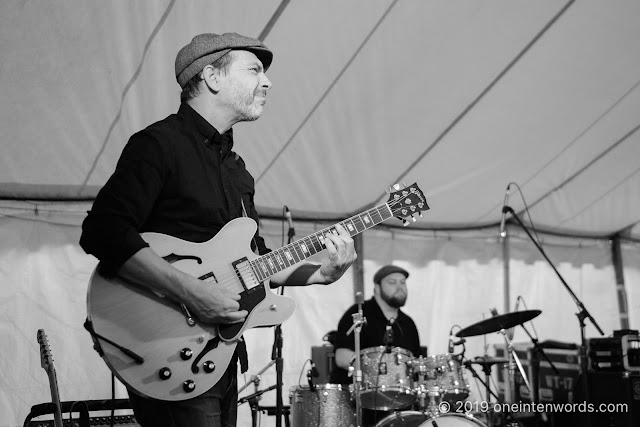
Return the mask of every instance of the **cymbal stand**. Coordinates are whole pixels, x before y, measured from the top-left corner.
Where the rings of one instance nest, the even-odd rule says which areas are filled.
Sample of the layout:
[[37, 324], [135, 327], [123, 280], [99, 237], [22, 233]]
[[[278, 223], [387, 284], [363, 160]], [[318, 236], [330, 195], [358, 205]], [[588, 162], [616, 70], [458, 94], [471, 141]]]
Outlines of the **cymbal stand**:
[[[539, 383], [540, 369], [540, 360], [539, 355], [542, 355], [549, 364], [556, 375], [559, 375], [559, 371], [541, 347], [537, 338], [533, 337], [523, 323], [522, 327], [531, 340], [533, 345], [531, 366], [532, 379], [531, 377], [532, 389], [533, 387], [531, 402], [534, 403], [538, 403], [540, 398], [539, 393], [540, 387]], [[546, 422], [547, 418], [546, 414], [535, 411], [536, 426], [539, 425], [539, 418], [542, 418], [542, 421]]]
[[525, 371], [516, 352], [513, 347], [513, 344], [508, 337], [508, 330], [502, 329], [498, 332], [503, 335], [507, 349], [509, 362], [508, 363], [508, 394], [505, 394], [506, 403], [515, 403], [515, 366], [517, 366], [528, 389], [531, 393], [532, 390]]
[[366, 324], [366, 319], [363, 315], [362, 308], [362, 302], [363, 296], [361, 292], [356, 292], [356, 298], [358, 305], [358, 313], [352, 314], [353, 324], [347, 332], [347, 336], [354, 332], [355, 362], [355, 368], [353, 375], [354, 390], [356, 406], [356, 427], [362, 427], [362, 414], [361, 399], [362, 379], [362, 375], [360, 355], [360, 333], [362, 326]]

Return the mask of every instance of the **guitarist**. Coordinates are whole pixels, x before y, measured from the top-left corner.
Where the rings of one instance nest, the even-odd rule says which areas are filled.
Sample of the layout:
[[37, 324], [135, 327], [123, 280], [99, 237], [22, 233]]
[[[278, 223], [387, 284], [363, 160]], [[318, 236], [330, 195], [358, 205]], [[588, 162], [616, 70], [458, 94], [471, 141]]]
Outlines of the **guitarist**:
[[[181, 104], [177, 112], [133, 135], [125, 146], [114, 172], [99, 193], [83, 225], [80, 243], [83, 249], [100, 260], [100, 273], [107, 276], [119, 275], [154, 290], [184, 304], [201, 322], [230, 323], [242, 321], [248, 314], [246, 310], [239, 310], [239, 295], [206, 284], [175, 268], [155, 253], [138, 233], [154, 231], [194, 242], [207, 242], [230, 220], [244, 215], [259, 220], [254, 204], [254, 181], [241, 157], [233, 151], [233, 125], [239, 122], [258, 120], [263, 111], [267, 94], [272, 85], [265, 73], [272, 61], [272, 52], [259, 40], [233, 33], [217, 34], [199, 34], [178, 52], [175, 62], [175, 76], [181, 88]], [[129, 396], [137, 421], [144, 427], [186, 427], [235, 426], [237, 402], [237, 361], [246, 370], [246, 349], [241, 341], [222, 379], [212, 388], [196, 398], [173, 402], [154, 400], [129, 391]], [[320, 265], [305, 263], [280, 272], [271, 279], [271, 286], [329, 284], [340, 278], [356, 258], [353, 241], [347, 231], [338, 225], [337, 234], [326, 238], [327, 259]], [[257, 231], [250, 246], [261, 255], [270, 251]]]

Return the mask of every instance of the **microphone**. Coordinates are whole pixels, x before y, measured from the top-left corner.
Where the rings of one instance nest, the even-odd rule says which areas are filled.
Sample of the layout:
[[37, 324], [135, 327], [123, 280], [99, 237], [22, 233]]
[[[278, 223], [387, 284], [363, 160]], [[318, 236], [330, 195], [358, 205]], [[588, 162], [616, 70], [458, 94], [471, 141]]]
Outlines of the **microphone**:
[[463, 338], [452, 335], [453, 326], [450, 330], [449, 335], [448, 350], [448, 354], [453, 354], [454, 350], [454, 346], [462, 344], [466, 342], [467, 341]]
[[506, 236], [505, 224], [506, 216], [506, 212], [505, 208], [507, 205], [510, 194], [510, 182], [507, 186], [505, 193], [502, 210], [502, 214], [500, 226], [500, 234], [499, 232], [500, 237], [505, 238]]
[[289, 206], [284, 206], [285, 213], [285, 217], [287, 220], [289, 229], [288, 234], [289, 237], [293, 237], [295, 235], [295, 231], [293, 225], [292, 217], [291, 212], [288, 207]]
[[392, 326], [395, 321], [395, 318], [391, 317], [388, 321], [386, 326], [385, 333], [383, 340], [383, 343], [386, 347], [386, 352], [390, 354], [393, 341], [393, 333]]
[[453, 327], [452, 327], [449, 332], [448, 350], [448, 354], [452, 354], [454, 349], [453, 339], [452, 330], [453, 332]]
[[316, 367], [315, 363], [311, 360], [311, 367], [307, 372], [307, 378], [310, 391], [316, 391], [316, 386], [313, 379], [319, 377], [319, 372]]

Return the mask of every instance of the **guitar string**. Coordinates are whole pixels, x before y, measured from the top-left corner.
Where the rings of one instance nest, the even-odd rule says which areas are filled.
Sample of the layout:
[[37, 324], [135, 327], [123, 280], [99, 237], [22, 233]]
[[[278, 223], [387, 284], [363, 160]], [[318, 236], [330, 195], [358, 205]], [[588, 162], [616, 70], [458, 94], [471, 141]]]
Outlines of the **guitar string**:
[[[241, 283], [243, 277], [249, 277], [258, 284], [261, 283], [259, 276], [255, 274], [254, 270], [251, 268], [251, 264], [256, 264], [257, 259], [252, 261], [247, 262], [244, 266], [237, 269], [233, 269], [231, 273], [224, 274], [219, 277], [218, 284], [227, 290], [238, 291], [242, 292], [243, 289]], [[364, 214], [371, 215], [371, 211], [376, 211], [378, 215], [382, 218], [380, 210], [385, 206], [389, 207], [392, 212], [392, 216], [396, 214], [392, 209], [405, 198], [399, 198], [399, 199], [391, 201], [386, 204], [371, 209], [363, 213], [350, 218], [339, 223], [344, 226], [349, 221], [353, 223], [354, 219], [359, 221], [358, 223], [364, 227], [364, 232], [367, 228], [361, 217]], [[330, 231], [335, 226], [330, 226], [313, 234], [268, 254], [263, 255], [263, 257], [271, 255], [275, 252], [277, 254], [289, 246], [296, 244], [298, 246], [306, 240], [311, 241], [311, 246], [315, 248], [312, 237], [319, 241], [321, 245], [324, 245], [317, 236], [323, 236]], [[308, 257], [299, 257], [301, 260], [296, 261], [294, 256], [294, 262], [290, 265], [294, 265]], [[264, 281], [274, 274], [266, 271]], [[289, 251], [289, 252], [297, 255], [297, 251]], [[252, 285], [249, 289], [254, 288]], [[383, 219], [381, 222], [387, 219]]]
[[[236, 268], [232, 267], [232, 271], [216, 276], [215, 280], [219, 286], [226, 290], [241, 293], [244, 289], [242, 283], [245, 277], [250, 279], [255, 284], [246, 284], [248, 290], [258, 285], [263, 281], [259, 280], [260, 275], [255, 273], [263, 271], [257, 269], [256, 262], [260, 258], [247, 262], [241, 266]], [[348, 222], [352, 222], [356, 221], [365, 228], [363, 231], [368, 228], [360, 216], [365, 214], [370, 216], [371, 212], [375, 212], [382, 218], [383, 218], [381, 210], [384, 211], [384, 207], [388, 207], [391, 212], [391, 216], [397, 215], [394, 208], [406, 198], [401, 196], [399, 199], [390, 201], [385, 204], [372, 208], [367, 211], [347, 219], [338, 223], [344, 226]], [[326, 247], [319, 237], [324, 237], [336, 225], [332, 225], [319, 231], [262, 256], [259, 258], [266, 257], [273, 254], [281, 252], [285, 253], [285, 249], [291, 246], [299, 246], [307, 240], [311, 243], [311, 247], [315, 248], [312, 238], [315, 238], [321, 245]], [[309, 256], [304, 257], [298, 256], [299, 260], [297, 262], [294, 255], [293, 260], [290, 266], [302, 261]], [[264, 281], [274, 274], [265, 273]], [[298, 255], [298, 252], [294, 250], [288, 250], [290, 254]], [[254, 272], [252, 265], [256, 267], [257, 272]], [[282, 259], [288, 260], [288, 257], [281, 256]], [[316, 252], [317, 253], [325, 249], [321, 249]], [[382, 222], [387, 219], [383, 219], [380, 222]], [[305, 255], [304, 251], [300, 252]]]

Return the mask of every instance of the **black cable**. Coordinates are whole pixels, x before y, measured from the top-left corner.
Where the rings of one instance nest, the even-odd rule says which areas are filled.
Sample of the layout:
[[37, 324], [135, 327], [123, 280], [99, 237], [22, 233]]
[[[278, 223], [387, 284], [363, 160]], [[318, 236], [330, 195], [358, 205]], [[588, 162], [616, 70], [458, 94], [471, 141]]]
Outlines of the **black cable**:
[[523, 193], [519, 185], [515, 182], [510, 182], [510, 184], [512, 184], [517, 188], [522, 200], [524, 206], [525, 212], [529, 220], [529, 224], [532, 230], [535, 235], [537, 241], [542, 247], [542, 243], [541, 240], [538, 235], [532, 219], [530, 214], [528, 205], [526, 201]]

